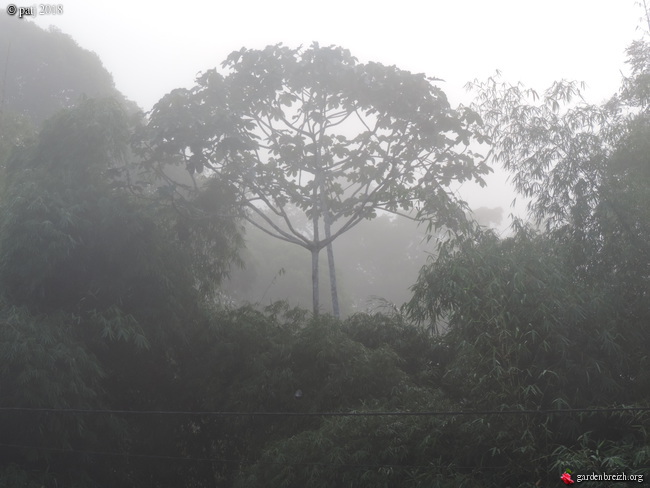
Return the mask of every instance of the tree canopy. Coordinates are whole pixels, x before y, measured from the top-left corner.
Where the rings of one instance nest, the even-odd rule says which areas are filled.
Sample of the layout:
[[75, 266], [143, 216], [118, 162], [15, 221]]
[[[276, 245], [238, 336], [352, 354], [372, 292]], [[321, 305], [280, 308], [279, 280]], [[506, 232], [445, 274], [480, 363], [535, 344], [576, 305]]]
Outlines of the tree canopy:
[[[192, 90], [175, 90], [154, 106], [150, 126], [155, 151], [151, 157], [161, 159], [172, 154], [185, 163], [190, 172], [208, 170], [217, 177], [236, 184], [248, 209], [248, 222], [274, 237], [308, 249], [312, 256], [313, 311], [319, 312], [318, 275], [318, 252], [327, 246], [331, 279], [335, 278], [331, 243], [348, 230], [383, 211], [457, 228], [464, 218], [460, 202], [450, 189], [451, 183], [481, 179], [489, 170], [468, 147], [479, 136], [477, 114], [466, 108], [453, 109], [433, 79], [376, 63], [359, 63], [346, 49], [313, 45], [308, 48], [291, 49], [278, 44], [261, 50], [243, 50], [232, 53], [223, 64], [225, 76], [213, 69], [200, 76]], [[308, 228], [299, 227], [291, 216], [290, 207], [300, 209], [311, 222]], [[279, 222], [266, 214], [279, 216]]]
[[[33, 143], [14, 150], [7, 164], [5, 187], [2, 192], [0, 227], [0, 283], [2, 294], [0, 325], [0, 380], [4, 390], [1, 407], [36, 408], [150, 408], [171, 407], [180, 358], [188, 353], [183, 349], [202, 323], [201, 303], [209, 303], [211, 292], [226, 272], [240, 243], [236, 219], [207, 219], [195, 223], [170, 207], [162, 195], [132, 191], [128, 181], [128, 142], [133, 129], [119, 103], [111, 99], [89, 99], [47, 121]], [[7, 416], [0, 419], [3, 433], [3, 459], [18, 462], [27, 473], [56, 462], [58, 476], [70, 483], [83, 483], [84, 470], [79, 471], [67, 451], [122, 448], [133, 433], [131, 421], [114, 419], [53, 418], [44, 413], [32, 415], [27, 424]], [[218, 200], [219, 193], [213, 188], [208, 200], [211, 207], [219, 203], [224, 209], [233, 204], [226, 193]], [[108, 463], [98, 463], [95, 474], [117, 482]], [[192, 203], [199, 209], [203, 203], [199, 194]], [[186, 230], [180, 235], [179, 224]]]
[[[112, 76], [105, 68], [96, 54], [80, 47], [70, 36], [54, 28], [45, 31], [32, 22], [18, 22], [6, 14], [0, 17], [0, 110], [14, 113], [26, 118], [32, 124], [37, 127], [46, 119], [52, 116], [61, 109], [73, 107], [83, 96], [92, 97], [113, 97], [124, 101], [123, 95], [115, 88]], [[128, 109], [135, 109], [134, 104], [129, 102]]]

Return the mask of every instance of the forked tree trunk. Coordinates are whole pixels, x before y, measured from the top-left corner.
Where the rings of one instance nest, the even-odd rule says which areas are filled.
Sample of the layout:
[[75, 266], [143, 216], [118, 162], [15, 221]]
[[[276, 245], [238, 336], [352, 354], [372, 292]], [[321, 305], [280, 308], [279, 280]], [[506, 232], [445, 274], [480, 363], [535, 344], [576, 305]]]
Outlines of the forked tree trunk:
[[[340, 311], [338, 297], [333, 247], [333, 243], [330, 241], [326, 246], [328, 262], [331, 295], [333, 315], [337, 318], [340, 318]], [[320, 201], [323, 214], [325, 239], [329, 240], [331, 236], [331, 216], [327, 200], [326, 199], [325, 188], [322, 184], [320, 194]]]

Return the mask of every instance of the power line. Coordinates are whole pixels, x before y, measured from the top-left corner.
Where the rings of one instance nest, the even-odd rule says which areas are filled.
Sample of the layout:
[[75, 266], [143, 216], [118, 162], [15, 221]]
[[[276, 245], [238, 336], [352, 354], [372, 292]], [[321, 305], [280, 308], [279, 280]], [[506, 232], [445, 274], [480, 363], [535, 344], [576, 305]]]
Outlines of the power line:
[[[425, 464], [375, 464], [308, 462], [271, 461], [257, 460], [244, 460], [222, 459], [215, 457], [199, 457], [179, 456], [133, 453], [108, 451], [83, 450], [68, 448], [62, 448], [6, 443], [0, 443], [0, 447], [6, 447], [14, 449], [31, 449], [43, 451], [100, 456], [125, 457], [133, 458], [159, 460], [201, 462], [247, 465], [271, 465], [290, 466], [323, 467], [351, 468], [374, 469], [386, 468], [395, 469], [430, 469], [435, 463]], [[455, 466], [446, 466], [456, 470], [471, 470], [508, 469], [511, 465], [493, 466]], [[638, 466], [635, 468], [646, 468], [650, 466]]]
[[[150, 459], [169, 460], [183, 460], [201, 462], [214, 462], [216, 459], [204, 458], [196, 458], [176, 456], [144, 454], [108, 451], [81, 450], [69, 448], [63, 448], [29, 445], [5, 443], [0, 443], [0, 447], [4, 447], [26, 449], [32, 449], [44, 451], [81, 454], [123, 457], [130, 457]], [[234, 462], [236, 461], [231, 461], [221, 460], [221, 462]]]
[[[304, 462], [273, 461], [253, 460], [236, 460], [202, 457], [177, 456], [133, 453], [108, 451], [81, 450], [69, 448], [63, 448], [5, 443], [0, 443], [0, 447], [4, 447], [26, 449], [31, 449], [54, 452], [104, 456], [125, 457], [147, 459], [180, 461], [203, 462], [248, 465], [270, 465], [293, 466], [320, 467], [329, 467], [354, 468], [372, 469], [387, 468], [414, 469], [431, 468], [432, 464], [423, 465], [403, 464], [366, 464], [344, 463]], [[505, 469], [510, 466], [505, 465], [503, 466], [482, 466], [478, 467], [458, 466], [454, 466], [455, 469]]]
[[[236, 417], [316, 417], [378, 417], [382, 416], [401, 417], [422, 417], [468, 415], [544, 415], [582, 413], [644, 412], [650, 411], [650, 407], [573, 408], [548, 410], [486, 410], [403, 412], [398, 411], [388, 412], [243, 412], [197, 411], [129, 410], [32, 408], [18, 407], [0, 407], [0, 412], [52, 413], [71, 414], [104, 414], [127, 415], [162, 415]], [[108, 457], [106, 456], [159, 460], [248, 465], [269, 465], [327, 467], [371, 469], [418, 469], [431, 468], [433, 464], [423, 465], [377, 464], [326, 463], [320, 462], [301, 462], [221, 459], [217, 457], [198, 457], [149, 454], [107, 451], [83, 450], [18, 444], [0, 443], [0, 447], [30, 449], [45, 451]], [[506, 469], [508, 466], [454, 466], [454, 469]]]
[[582, 413], [642, 412], [650, 411], [650, 407], [620, 406], [622, 407], [595, 407], [533, 410], [529, 409], [513, 410], [466, 410], [444, 411], [422, 411], [418, 412], [402, 411], [373, 411], [359, 412], [355, 411], [343, 412], [268, 412], [258, 411], [248, 412], [226, 411], [178, 411], [156, 410], [130, 410], [92, 409], [24, 407], [0, 407], [0, 412], [56, 413], [69, 414], [101, 414], [124, 415], [161, 415], [231, 417], [369, 417], [392, 416], [428, 417], [433, 416], [490, 415], [544, 415]]

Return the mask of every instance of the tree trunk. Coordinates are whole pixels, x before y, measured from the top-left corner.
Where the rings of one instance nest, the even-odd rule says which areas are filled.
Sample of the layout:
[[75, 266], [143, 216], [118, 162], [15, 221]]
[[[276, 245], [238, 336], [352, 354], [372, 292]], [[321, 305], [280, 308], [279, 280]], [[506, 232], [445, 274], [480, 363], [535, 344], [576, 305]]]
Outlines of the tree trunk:
[[319, 237], [319, 221], [317, 209], [319, 204], [318, 197], [318, 185], [314, 185], [312, 196], [312, 203], [314, 211], [312, 220], [313, 230], [313, 238], [311, 251], [312, 259], [312, 298], [313, 314], [315, 318], [319, 313], [319, 264], [318, 260], [320, 247], [318, 247]]
[[[327, 245], [327, 253], [329, 272], [332, 306], [333, 314], [336, 318], [340, 318], [340, 310], [338, 298], [336, 275], [333, 248], [333, 244], [330, 240]], [[326, 198], [325, 185], [321, 185], [320, 192], [320, 199], [321, 209], [323, 213], [325, 239], [329, 240], [331, 236], [331, 215], [329, 209], [328, 203]]]
[[[329, 271], [330, 284], [333, 314], [336, 318], [340, 318], [340, 312], [337, 289], [337, 285], [335, 267], [333, 248], [333, 243], [329, 242], [327, 245], [327, 252]], [[328, 210], [326, 210], [325, 219], [325, 235], [326, 239], [329, 239], [331, 235], [328, 214]]]
[[312, 292], [313, 314], [315, 316], [317, 316], [319, 312], [319, 271], [318, 264], [319, 250], [315, 247], [311, 249], [312, 261]]

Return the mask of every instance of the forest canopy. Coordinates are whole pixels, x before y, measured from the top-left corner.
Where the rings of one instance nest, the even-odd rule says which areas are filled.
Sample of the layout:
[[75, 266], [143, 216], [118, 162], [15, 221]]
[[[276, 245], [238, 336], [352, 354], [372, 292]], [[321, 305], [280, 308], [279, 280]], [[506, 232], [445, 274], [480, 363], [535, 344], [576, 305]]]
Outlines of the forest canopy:
[[[58, 108], [49, 114], [36, 113], [13, 92], [12, 139], [3, 139], [0, 172], [0, 486], [43, 487], [378, 487], [459, 487], [548, 486], [579, 473], [619, 473], [644, 477], [650, 465], [648, 442], [650, 317], [650, 170], [648, 92], [650, 44], [637, 40], [628, 50], [631, 72], [618, 93], [601, 106], [585, 103], [575, 83], [558, 82], [542, 93], [496, 78], [472, 83], [474, 105], [454, 108], [425, 77], [374, 64], [360, 66], [343, 48], [241, 50], [227, 58], [233, 78], [209, 70], [198, 78], [196, 88], [173, 90], [150, 115], [131, 116], [120, 95], [61, 100], [62, 91], [79, 89], [65, 80], [43, 96]], [[407, 305], [339, 318], [273, 301], [266, 307], [227, 304], [229, 270], [246, 263], [244, 222], [253, 214], [267, 224], [291, 222], [289, 200], [307, 216], [292, 238], [324, 250], [334, 239], [310, 240], [338, 216], [371, 228], [378, 210], [422, 210], [452, 232], [431, 234], [436, 247], [413, 282]], [[474, 224], [443, 186], [455, 179], [480, 179], [490, 163], [507, 169], [521, 195], [530, 200], [531, 222], [515, 221], [508, 237]], [[324, 136], [324, 112], [345, 109], [382, 121], [354, 141]], [[392, 81], [363, 88], [354, 77], [354, 99], [341, 89], [328, 101], [321, 86], [343, 84], [359, 72]], [[320, 56], [342, 68], [332, 80], [319, 71], [273, 71]], [[373, 91], [413, 84], [396, 98], [418, 107], [381, 104]], [[395, 275], [420, 253], [413, 249], [387, 257]], [[406, 164], [422, 167], [402, 176], [413, 181], [382, 183], [382, 178]], [[77, 51], [64, 35], [25, 30], [35, 44], [49, 37]], [[302, 96], [304, 104], [294, 122], [281, 112]], [[472, 140], [487, 144], [488, 159], [463, 148]], [[98, 59], [83, 55], [79, 70], [94, 72]], [[270, 192], [267, 214], [251, 202], [266, 193]], [[337, 187], [347, 179], [362, 186], [356, 194]], [[311, 131], [322, 137], [310, 147], [299, 134]], [[388, 197], [377, 208], [363, 205], [379, 194]], [[352, 173], [322, 176], [338, 164]], [[296, 184], [299, 172], [311, 173], [304, 188]], [[289, 127], [272, 136], [270, 125], [280, 122]], [[371, 254], [376, 236], [358, 245]], [[374, 270], [357, 268], [361, 284]], [[298, 94], [283, 91], [302, 79]], [[604, 480], [591, 482], [594, 487], [611, 486]], [[300, 123], [301, 110], [314, 120]], [[22, 66], [25, 81], [35, 73]], [[392, 128], [402, 135], [389, 143]], [[312, 165], [319, 154], [326, 166]], [[271, 156], [256, 160], [261, 148]]]

